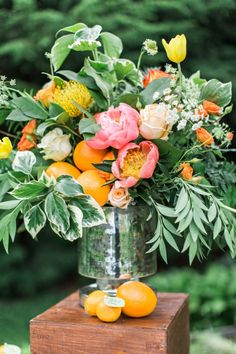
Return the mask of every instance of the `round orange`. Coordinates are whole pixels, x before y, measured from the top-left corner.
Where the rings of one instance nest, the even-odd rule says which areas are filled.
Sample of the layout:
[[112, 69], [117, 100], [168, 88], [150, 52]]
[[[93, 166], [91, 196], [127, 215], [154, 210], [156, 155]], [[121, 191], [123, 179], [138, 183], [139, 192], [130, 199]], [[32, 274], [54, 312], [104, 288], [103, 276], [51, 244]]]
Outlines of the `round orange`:
[[76, 145], [73, 155], [73, 159], [75, 164], [79, 169], [83, 171], [90, 170], [94, 170], [97, 168], [93, 166], [93, 162], [95, 164], [102, 163], [103, 159], [107, 152], [107, 150], [100, 150], [94, 149], [88, 146], [87, 142], [84, 140], [82, 141]]
[[[111, 173], [100, 170], [99, 171], [99, 175], [107, 181], [109, 181], [113, 179], [114, 177], [115, 176]], [[103, 159], [103, 161], [110, 160], [115, 160], [115, 157], [113, 151], [108, 151], [110, 152], [107, 152]]]
[[74, 178], [75, 179], [77, 179], [80, 175], [81, 174], [79, 170], [75, 167], [69, 163], [65, 162], [54, 162], [46, 169], [46, 173], [49, 177], [53, 176], [56, 180], [59, 176], [64, 175], [68, 175]]
[[102, 185], [106, 183], [106, 180], [100, 176], [98, 170], [88, 170], [81, 173], [81, 174], [77, 180], [83, 188], [85, 194], [87, 194], [91, 196], [97, 201], [100, 206], [102, 206], [106, 204], [108, 200], [108, 196], [111, 187], [108, 185], [104, 186]]
[[120, 317], [121, 313], [121, 308], [119, 307], [112, 307], [108, 306], [104, 303], [104, 299], [97, 304], [96, 310], [96, 314], [99, 319], [104, 322], [115, 322]]
[[121, 298], [125, 301], [125, 305], [122, 309], [123, 313], [128, 316], [137, 318], [147, 316], [153, 312], [157, 304], [157, 297], [154, 291], [150, 287], [143, 283], [136, 281], [128, 281], [123, 284], [118, 288], [117, 293], [117, 297]]
[[103, 291], [99, 290], [96, 290], [89, 294], [87, 298], [85, 300], [84, 304], [84, 308], [87, 313], [92, 316], [96, 316], [96, 308], [99, 302], [104, 299], [105, 295], [106, 295]]
[[108, 160], [115, 160], [115, 156], [113, 151], [110, 151], [106, 153], [103, 159], [103, 161]]

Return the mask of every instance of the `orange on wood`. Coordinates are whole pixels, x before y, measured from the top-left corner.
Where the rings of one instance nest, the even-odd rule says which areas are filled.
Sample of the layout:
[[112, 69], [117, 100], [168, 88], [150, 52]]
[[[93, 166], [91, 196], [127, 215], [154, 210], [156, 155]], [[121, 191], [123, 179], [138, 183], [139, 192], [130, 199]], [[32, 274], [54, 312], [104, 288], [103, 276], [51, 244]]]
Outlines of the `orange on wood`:
[[96, 314], [99, 319], [104, 322], [115, 322], [120, 317], [121, 313], [121, 308], [119, 307], [112, 307], [108, 306], [104, 303], [104, 299], [97, 304], [96, 310]]
[[125, 301], [125, 305], [122, 309], [123, 313], [128, 316], [137, 318], [147, 316], [153, 312], [157, 304], [157, 297], [154, 291], [150, 287], [143, 283], [136, 281], [128, 281], [123, 284], [118, 288], [117, 293], [117, 297], [121, 298]]
[[102, 185], [106, 183], [106, 180], [100, 176], [98, 170], [88, 170], [81, 173], [81, 174], [77, 180], [83, 188], [85, 194], [87, 194], [91, 196], [97, 201], [100, 206], [102, 206], [106, 204], [108, 200], [108, 196], [111, 187], [108, 185], [104, 186]]
[[49, 177], [53, 176], [56, 180], [59, 176], [64, 175], [68, 175], [76, 179], [80, 176], [81, 173], [80, 172], [77, 168], [69, 163], [65, 162], [54, 162], [46, 169], [46, 173]]
[[84, 140], [82, 141], [76, 145], [73, 155], [73, 159], [75, 164], [79, 169], [83, 171], [90, 170], [94, 170], [97, 168], [92, 165], [94, 164], [92, 163], [97, 164], [102, 162], [107, 152], [107, 150], [100, 150], [94, 149], [88, 146], [87, 142]]
[[99, 302], [104, 299], [105, 295], [106, 295], [103, 291], [99, 290], [96, 290], [89, 294], [87, 298], [85, 300], [84, 304], [84, 308], [86, 312], [87, 313], [92, 316], [96, 316], [96, 308]]

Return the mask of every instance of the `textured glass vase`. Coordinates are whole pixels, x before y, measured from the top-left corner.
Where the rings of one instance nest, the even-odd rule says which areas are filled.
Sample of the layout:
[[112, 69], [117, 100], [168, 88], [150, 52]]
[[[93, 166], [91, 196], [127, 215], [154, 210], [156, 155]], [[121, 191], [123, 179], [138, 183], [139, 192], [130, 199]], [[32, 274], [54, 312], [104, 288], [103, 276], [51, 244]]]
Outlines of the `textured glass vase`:
[[149, 211], [147, 206], [143, 205], [131, 206], [126, 209], [122, 209], [113, 207], [104, 207], [104, 212], [106, 217], [107, 223], [96, 227], [84, 229], [84, 233], [79, 245], [79, 273], [84, 276], [97, 279], [98, 287], [103, 288], [109, 285], [121, 282], [128, 279], [135, 279], [148, 276], [155, 273], [157, 266], [156, 253], [146, 253], [151, 245], [146, 243], [153, 237], [154, 231], [154, 226], [152, 221], [147, 221]]

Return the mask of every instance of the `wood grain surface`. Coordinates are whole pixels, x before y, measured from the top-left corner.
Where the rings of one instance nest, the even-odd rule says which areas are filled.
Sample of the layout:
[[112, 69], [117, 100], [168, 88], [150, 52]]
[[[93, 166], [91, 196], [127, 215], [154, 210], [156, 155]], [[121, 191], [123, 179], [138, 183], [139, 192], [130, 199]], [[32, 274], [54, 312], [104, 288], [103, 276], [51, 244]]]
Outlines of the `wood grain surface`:
[[79, 294], [76, 292], [30, 321], [31, 354], [155, 354], [189, 354], [189, 328], [188, 297], [186, 294], [164, 293], [158, 293], [159, 304], [153, 314], [143, 318], [138, 319], [134, 319], [123, 316], [115, 323], [103, 323], [96, 318], [88, 316], [79, 305]]

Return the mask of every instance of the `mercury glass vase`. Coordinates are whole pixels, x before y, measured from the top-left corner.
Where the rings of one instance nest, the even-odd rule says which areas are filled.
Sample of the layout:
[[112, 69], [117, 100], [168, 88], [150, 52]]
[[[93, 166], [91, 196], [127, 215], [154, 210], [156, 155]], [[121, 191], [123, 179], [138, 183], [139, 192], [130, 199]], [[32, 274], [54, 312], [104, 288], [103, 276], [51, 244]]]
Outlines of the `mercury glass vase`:
[[157, 264], [156, 253], [147, 253], [150, 247], [147, 243], [153, 236], [154, 232], [154, 225], [152, 220], [147, 221], [149, 211], [147, 205], [139, 205], [137, 206], [131, 206], [126, 209], [122, 209], [114, 207], [104, 207], [104, 212], [106, 217], [107, 223], [93, 228], [85, 228], [82, 238], [79, 243], [79, 273], [83, 276], [96, 279], [97, 283], [93, 288], [99, 288], [104, 290], [114, 288], [128, 279], [136, 279], [152, 275], [157, 271]]

